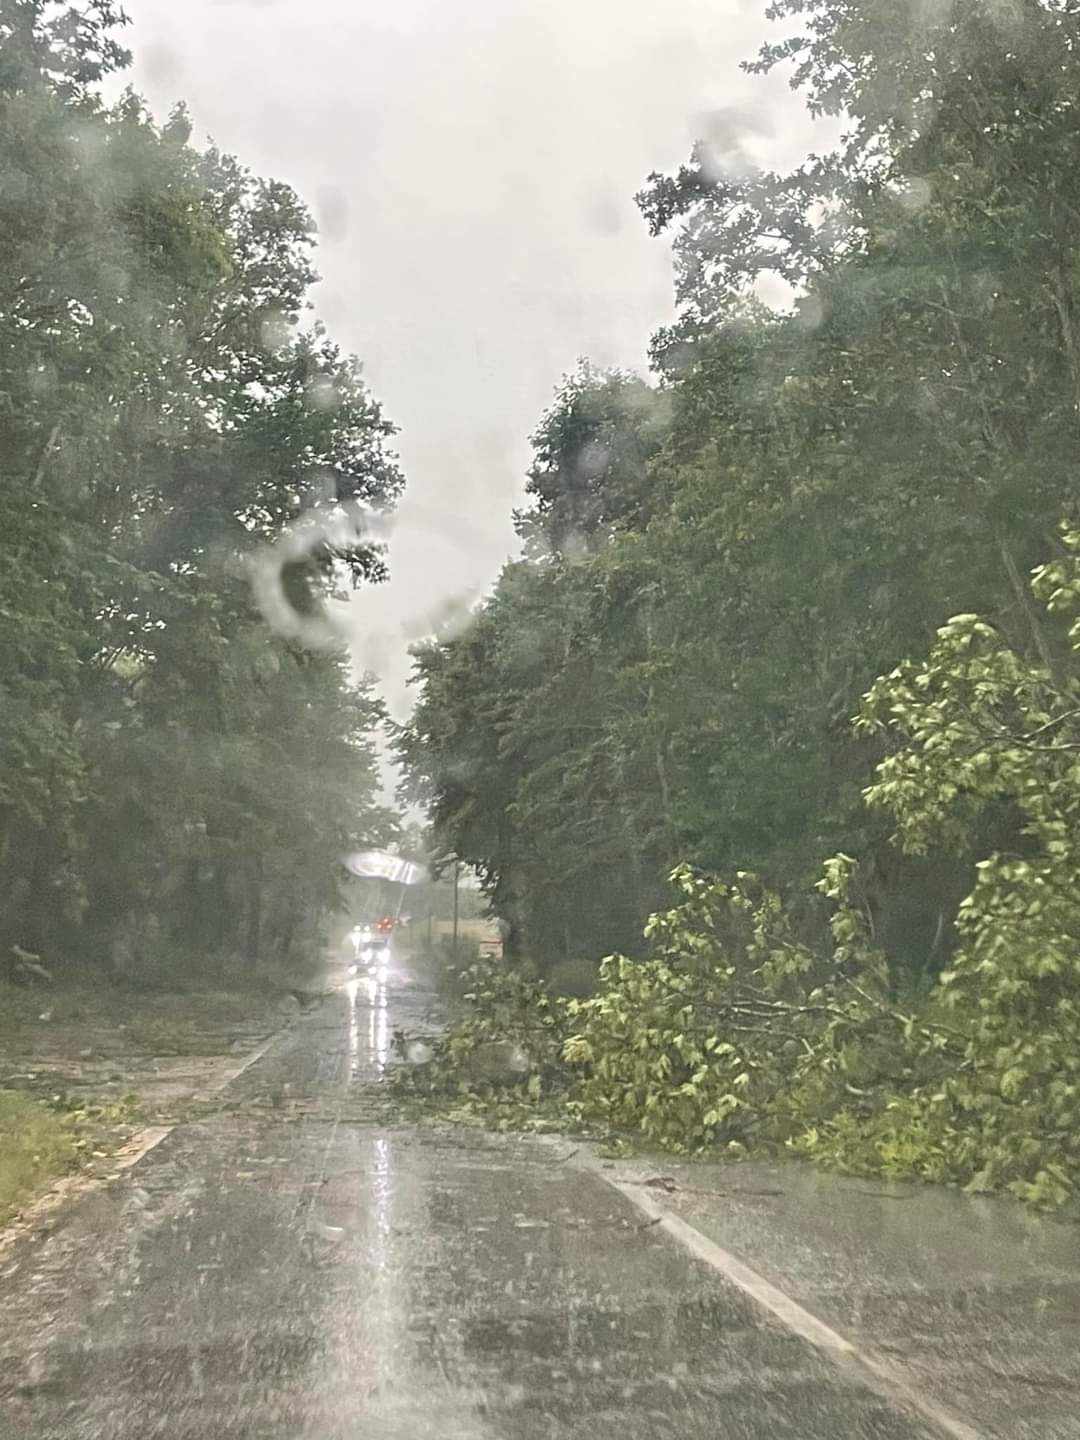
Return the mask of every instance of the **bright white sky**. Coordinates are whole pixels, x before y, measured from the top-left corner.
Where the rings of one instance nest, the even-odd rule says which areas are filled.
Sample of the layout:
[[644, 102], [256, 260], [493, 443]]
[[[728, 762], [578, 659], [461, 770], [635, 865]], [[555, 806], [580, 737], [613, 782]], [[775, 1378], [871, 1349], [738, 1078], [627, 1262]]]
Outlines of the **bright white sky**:
[[353, 601], [358, 660], [379, 672], [395, 714], [406, 714], [407, 642], [452, 596], [483, 590], [515, 545], [509, 512], [521, 500], [530, 434], [562, 375], [580, 358], [644, 370], [648, 336], [672, 314], [670, 244], [650, 238], [631, 198], [652, 169], [669, 170], [687, 157], [693, 138], [718, 124], [753, 158], [783, 166], [824, 145], [782, 77], [748, 79], [737, 67], [773, 29], [763, 18], [763, 0], [183, 0], [125, 0], [135, 61], [131, 79], [161, 118], [178, 98], [189, 102], [200, 142], [210, 137], [257, 172], [290, 182], [313, 208], [322, 227], [316, 307], [334, 338], [363, 359], [371, 387], [401, 430], [398, 445], [410, 487], [391, 547], [392, 583]]

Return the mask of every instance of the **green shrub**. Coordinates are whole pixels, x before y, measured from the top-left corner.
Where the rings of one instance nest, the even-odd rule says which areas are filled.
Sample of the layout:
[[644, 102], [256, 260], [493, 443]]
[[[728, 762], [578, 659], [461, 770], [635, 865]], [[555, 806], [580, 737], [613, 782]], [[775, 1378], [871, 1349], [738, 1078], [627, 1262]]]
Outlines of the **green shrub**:
[[577, 1093], [583, 1113], [678, 1152], [691, 1153], [724, 1145], [742, 1151], [756, 1145], [810, 1147], [805, 1137], [811, 1127], [849, 1110], [854, 1099], [866, 1111], [885, 1106], [885, 1091], [914, 1077], [916, 1057], [929, 1069], [955, 1061], [956, 1041], [944, 1030], [892, 1006], [884, 960], [871, 946], [861, 920], [847, 899], [856, 869], [847, 857], [834, 858], [820, 887], [836, 902], [830, 953], [817, 954], [795, 936], [778, 898], [747, 873], [730, 886], [682, 868], [671, 879], [684, 896], [681, 904], [651, 919], [647, 931], [653, 953], [641, 963], [614, 956], [602, 963], [599, 994], [568, 1006], [575, 1026], [564, 1053], [583, 1075]]

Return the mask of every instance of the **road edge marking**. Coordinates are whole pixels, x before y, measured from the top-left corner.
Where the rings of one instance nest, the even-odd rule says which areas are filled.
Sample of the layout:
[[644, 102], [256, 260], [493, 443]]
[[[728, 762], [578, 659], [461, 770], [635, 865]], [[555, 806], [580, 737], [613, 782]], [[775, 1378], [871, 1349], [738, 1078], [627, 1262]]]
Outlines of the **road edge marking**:
[[[89, 1194], [108, 1188], [123, 1172], [132, 1168], [185, 1121], [176, 1121], [168, 1125], [147, 1126], [134, 1132], [110, 1158], [114, 1164], [108, 1173], [96, 1175], [76, 1174], [60, 1177], [47, 1191], [28, 1203], [15, 1218], [0, 1228], [0, 1259], [19, 1242], [35, 1231], [44, 1221], [52, 1220], [69, 1205]], [[189, 1095], [186, 1099], [204, 1103], [210, 1101], [260, 1059], [292, 1029], [287, 1023], [276, 1031], [238, 1064], [233, 1065], [211, 1085]]]
[[16, 1217], [0, 1229], [0, 1260], [21, 1240], [34, 1233], [44, 1222], [53, 1220], [58, 1213], [85, 1196], [105, 1189], [165, 1139], [176, 1126], [147, 1126], [134, 1133], [110, 1158], [113, 1167], [107, 1174], [91, 1175], [77, 1173], [61, 1177], [45, 1192], [27, 1204]]
[[794, 1333], [830, 1357], [834, 1363], [858, 1377], [872, 1391], [904, 1412], [913, 1414], [951, 1440], [986, 1440], [982, 1432], [919, 1390], [900, 1367], [853, 1343], [726, 1249], [636, 1187], [607, 1174], [587, 1158], [579, 1166], [616, 1191], [672, 1239], [735, 1286]]
[[268, 1052], [276, 1042], [289, 1032], [290, 1026], [286, 1025], [276, 1031], [252, 1052], [247, 1055], [241, 1062], [219, 1076], [212, 1085], [192, 1093], [189, 1099], [200, 1102], [205, 1102], [211, 1100]]

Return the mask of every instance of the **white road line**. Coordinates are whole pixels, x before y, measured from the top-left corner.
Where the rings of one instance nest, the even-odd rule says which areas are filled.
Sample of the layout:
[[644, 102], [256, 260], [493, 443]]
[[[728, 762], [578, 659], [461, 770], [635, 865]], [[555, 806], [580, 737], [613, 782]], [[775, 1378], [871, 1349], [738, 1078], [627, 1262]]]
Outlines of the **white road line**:
[[672, 1238], [782, 1322], [791, 1331], [830, 1356], [833, 1362], [857, 1375], [872, 1391], [902, 1409], [917, 1415], [950, 1440], [984, 1440], [982, 1434], [950, 1410], [922, 1393], [898, 1367], [854, 1344], [748, 1266], [677, 1215], [672, 1214], [639, 1187], [621, 1182], [585, 1160], [582, 1166], [617, 1191]]
[[137, 1132], [130, 1141], [112, 1156], [113, 1173], [131, 1168], [170, 1134], [175, 1125], [146, 1127]]
[[[0, 1230], [0, 1258], [26, 1234], [34, 1231], [42, 1222], [51, 1218], [70, 1201], [78, 1199], [86, 1194], [106, 1188], [123, 1171], [130, 1169], [177, 1128], [176, 1123], [164, 1126], [151, 1126], [140, 1129], [111, 1157], [112, 1167], [107, 1173], [93, 1176], [80, 1174], [64, 1177], [55, 1182], [45, 1194], [30, 1202], [20, 1212], [18, 1217]], [[212, 1086], [191, 1094], [188, 1099], [199, 1102], [208, 1102], [265, 1055], [268, 1051], [287, 1031], [288, 1027], [282, 1027], [240, 1062], [219, 1075]]]
[[244, 1058], [242, 1062], [221, 1073], [215, 1080], [212, 1086], [192, 1094], [191, 1099], [200, 1102], [208, 1101], [241, 1075], [252, 1065], [262, 1058], [282, 1035], [286, 1033], [287, 1027], [283, 1027], [270, 1036], [267, 1040]]
[[88, 1193], [105, 1188], [123, 1171], [132, 1167], [171, 1133], [174, 1126], [144, 1127], [133, 1135], [126, 1144], [111, 1156], [112, 1169], [105, 1175], [89, 1176], [81, 1173], [56, 1180], [47, 1192], [25, 1206], [16, 1218], [0, 1231], [0, 1258], [24, 1235], [31, 1233], [69, 1203]]

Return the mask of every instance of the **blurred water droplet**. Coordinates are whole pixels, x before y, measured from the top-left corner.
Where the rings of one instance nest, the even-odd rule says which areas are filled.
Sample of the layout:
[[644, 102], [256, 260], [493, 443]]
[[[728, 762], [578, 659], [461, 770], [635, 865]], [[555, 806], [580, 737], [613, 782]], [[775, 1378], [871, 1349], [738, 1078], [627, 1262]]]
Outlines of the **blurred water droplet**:
[[292, 327], [287, 317], [277, 310], [271, 310], [266, 313], [261, 322], [260, 329], [260, 335], [263, 346], [270, 351], [279, 349], [289, 342], [292, 331]]
[[333, 380], [325, 376], [318, 376], [309, 382], [305, 389], [305, 402], [314, 410], [329, 411], [335, 409], [339, 406], [341, 398], [339, 390]]
[[255, 600], [264, 618], [279, 634], [317, 649], [333, 649], [343, 645], [348, 633], [346, 626], [323, 608], [301, 613], [291, 601], [285, 587], [285, 571], [310, 559], [321, 552], [346, 552], [361, 544], [379, 543], [390, 534], [392, 521], [387, 517], [354, 504], [340, 506], [331, 511], [307, 516], [290, 528], [273, 544], [264, 547], [251, 562], [250, 573]]
[[904, 187], [899, 193], [898, 199], [904, 207], [916, 213], [926, 208], [932, 200], [932, 187], [928, 181], [920, 177], [913, 176], [905, 178]]
[[349, 230], [349, 204], [347, 194], [338, 186], [323, 186], [317, 192], [316, 211], [320, 233], [324, 240], [331, 242], [337, 242], [346, 238]]

